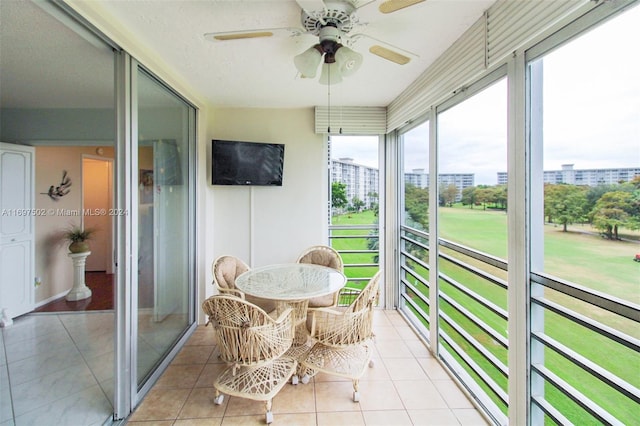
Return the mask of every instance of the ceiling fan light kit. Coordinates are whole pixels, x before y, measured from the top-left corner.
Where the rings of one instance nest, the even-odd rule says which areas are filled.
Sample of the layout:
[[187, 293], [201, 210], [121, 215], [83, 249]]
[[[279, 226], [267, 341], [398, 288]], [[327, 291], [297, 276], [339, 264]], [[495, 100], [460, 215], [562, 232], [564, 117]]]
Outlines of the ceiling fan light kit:
[[335, 54], [335, 60], [340, 66], [340, 72], [342, 76], [347, 77], [353, 74], [358, 70], [361, 65], [363, 61], [363, 56], [360, 54], [345, 46], [342, 46]]
[[317, 70], [322, 59], [322, 52], [315, 46], [313, 46], [308, 49], [302, 53], [294, 57], [294, 63], [302, 78], [316, 78]]
[[322, 66], [322, 70], [320, 78], [318, 83], [325, 85], [330, 85], [337, 84], [342, 82], [342, 76], [340, 72], [340, 68], [339, 64], [335, 63], [327, 63], [325, 62]]
[[319, 82], [322, 84], [336, 84], [342, 81], [342, 77], [347, 77], [355, 73], [363, 62], [362, 55], [339, 43], [340, 37], [340, 33], [337, 27], [330, 24], [319, 30], [320, 42], [295, 57], [294, 58], [294, 63], [302, 78], [314, 78], [317, 73], [317, 68], [324, 58], [321, 75]]

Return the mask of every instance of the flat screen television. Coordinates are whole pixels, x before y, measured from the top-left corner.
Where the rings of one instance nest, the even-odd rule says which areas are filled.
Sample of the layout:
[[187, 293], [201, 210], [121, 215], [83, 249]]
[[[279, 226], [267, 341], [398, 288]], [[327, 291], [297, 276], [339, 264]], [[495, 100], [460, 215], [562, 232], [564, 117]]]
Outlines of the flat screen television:
[[212, 144], [212, 185], [244, 185], [267, 186], [282, 186], [284, 157], [284, 144], [248, 142], [239, 141], [219, 140], [213, 139]]

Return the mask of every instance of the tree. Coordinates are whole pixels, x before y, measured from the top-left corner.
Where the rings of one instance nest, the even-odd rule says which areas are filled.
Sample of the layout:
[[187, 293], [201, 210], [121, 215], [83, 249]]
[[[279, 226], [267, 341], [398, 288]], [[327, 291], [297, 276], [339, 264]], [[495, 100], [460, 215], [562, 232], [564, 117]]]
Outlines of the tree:
[[634, 210], [633, 194], [629, 192], [619, 191], [615, 191], [606, 193], [597, 201], [593, 211], [593, 224], [597, 229], [602, 230], [608, 239], [619, 239], [618, 230], [621, 227], [633, 227], [637, 221], [630, 219], [628, 211]]
[[353, 197], [352, 202], [352, 210], [355, 212], [360, 212], [365, 205], [364, 201], [361, 200], [357, 197]]
[[476, 193], [477, 187], [474, 186], [472, 187], [463, 188], [462, 193], [461, 201], [463, 205], [469, 205], [472, 210], [473, 208], [475, 203], [477, 202], [476, 197]]
[[379, 212], [378, 193], [376, 192], [371, 192], [367, 194], [371, 200], [369, 207], [369, 209], [373, 210], [375, 216], [378, 216]]
[[405, 184], [405, 192], [404, 207], [409, 219], [414, 223], [419, 225], [417, 229], [427, 230], [429, 223], [428, 208], [429, 210], [429, 192], [428, 188], [420, 188], [411, 184]]
[[507, 189], [506, 185], [497, 185], [492, 188], [493, 192], [493, 199], [496, 208], [502, 209], [506, 210], [507, 206]]
[[452, 206], [455, 201], [458, 194], [458, 187], [452, 183], [447, 185], [441, 185], [439, 193], [439, 201], [441, 206]]
[[346, 192], [346, 184], [339, 182], [332, 182], [331, 189], [331, 206], [334, 208], [342, 208], [346, 206], [348, 202]]
[[586, 214], [587, 198], [585, 188], [573, 185], [560, 184], [558, 185], [545, 185], [544, 210], [545, 215], [549, 218], [550, 223], [552, 219], [563, 225], [563, 232], [567, 232], [567, 225], [586, 220]]
[[483, 209], [486, 210], [486, 207], [488, 203], [492, 202], [494, 195], [493, 197], [494, 192], [492, 188], [490, 187], [485, 187], [483, 188], [478, 188], [476, 192], [475, 193], [476, 202], [480, 203], [483, 205]]

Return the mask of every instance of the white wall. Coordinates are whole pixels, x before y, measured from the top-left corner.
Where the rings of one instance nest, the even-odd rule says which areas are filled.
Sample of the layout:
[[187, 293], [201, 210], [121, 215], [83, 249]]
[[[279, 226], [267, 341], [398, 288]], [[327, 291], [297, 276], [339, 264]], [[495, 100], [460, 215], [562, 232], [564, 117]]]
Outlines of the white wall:
[[[212, 109], [208, 117], [208, 140], [200, 142], [207, 144], [206, 175], [206, 204], [211, 207], [204, 218], [207, 223], [207, 248], [205, 256], [209, 268], [216, 257], [225, 254], [238, 256], [253, 267], [274, 263], [293, 262], [302, 250], [311, 245], [326, 243], [327, 233], [327, 176], [325, 137], [314, 133], [314, 112], [312, 108], [300, 109]], [[283, 187], [211, 186], [211, 139], [223, 139], [256, 142], [285, 143]]]

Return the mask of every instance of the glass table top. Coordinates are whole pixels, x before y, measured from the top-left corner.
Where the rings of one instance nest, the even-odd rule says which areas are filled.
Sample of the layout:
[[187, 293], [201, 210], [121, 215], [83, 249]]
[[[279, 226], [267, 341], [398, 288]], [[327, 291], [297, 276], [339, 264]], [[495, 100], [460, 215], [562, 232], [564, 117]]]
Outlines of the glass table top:
[[270, 265], [249, 270], [236, 278], [236, 287], [240, 290], [253, 296], [277, 300], [301, 300], [333, 293], [341, 289], [346, 284], [346, 278], [344, 274], [332, 268], [310, 264], [291, 263], [293, 264], [286, 264]]

